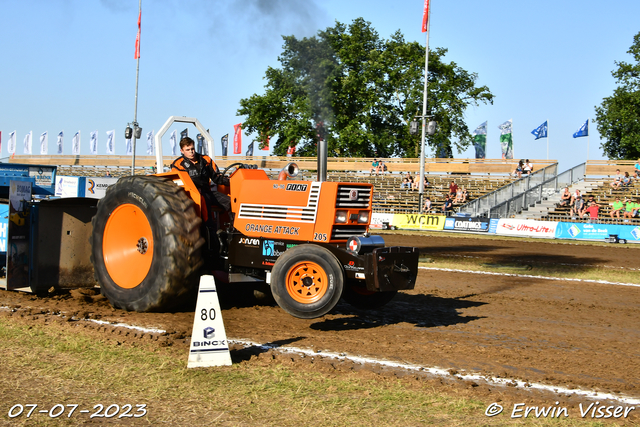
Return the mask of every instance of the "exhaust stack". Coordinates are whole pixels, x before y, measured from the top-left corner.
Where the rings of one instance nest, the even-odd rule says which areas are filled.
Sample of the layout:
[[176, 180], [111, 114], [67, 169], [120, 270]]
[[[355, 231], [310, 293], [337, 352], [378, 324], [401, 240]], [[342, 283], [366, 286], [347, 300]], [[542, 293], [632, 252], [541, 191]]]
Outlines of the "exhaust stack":
[[317, 163], [318, 161], [317, 170], [318, 175], [317, 177], [317, 181], [322, 182], [326, 181], [327, 173], [327, 168], [328, 146], [327, 142], [324, 138], [320, 138], [318, 142], [318, 148]]

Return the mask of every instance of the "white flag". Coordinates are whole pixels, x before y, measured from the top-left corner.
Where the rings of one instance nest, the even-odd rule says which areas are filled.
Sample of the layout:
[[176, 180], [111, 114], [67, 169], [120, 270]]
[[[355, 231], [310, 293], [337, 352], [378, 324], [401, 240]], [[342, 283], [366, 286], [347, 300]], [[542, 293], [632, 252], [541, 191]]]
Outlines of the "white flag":
[[176, 144], [177, 138], [177, 130], [173, 130], [172, 134], [171, 132], [170, 141], [171, 151], [173, 156], [176, 156], [176, 148], [177, 142]]
[[147, 133], [147, 154], [149, 155], [153, 155], [153, 138], [154, 132], [153, 130]]
[[32, 155], [32, 136], [33, 132], [31, 131], [25, 136], [24, 141], [24, 154]]
[[14, 131], [9, 134], [9, 138], [7, 144], [7, 149], [9, 154], [15, 154], [16, 146], [16, 131]]
[[130, 139], [126, 139], [126, 155], [131, 155], [132, 153], [132, 140]]
[[98, 131], [94, 131], [90, 133], [90, 150], [91, 154], [96, 155], [97, 155], [98, 149], [97, 150], [98, 142]]
[[106, 153], [109, 154], [113, 155], [114, 153], [114, 145], [115, 147], [114, 140], [115, 130], [105, 132], [107, 133], [107, 140]]
[[48, 134], [46, 131], [40, 135], [40, 154], [43, 155], [47, 155], [48, 153]]
[[58, 134], [57, 141], [57, 154], [62, 154], [63, 152], [63, 131], [62, 131]]
[[81, 137], [81, 133], [79, 130], [74, 136], [72, 142], [72, 155], [79, 155], [80, 153]]

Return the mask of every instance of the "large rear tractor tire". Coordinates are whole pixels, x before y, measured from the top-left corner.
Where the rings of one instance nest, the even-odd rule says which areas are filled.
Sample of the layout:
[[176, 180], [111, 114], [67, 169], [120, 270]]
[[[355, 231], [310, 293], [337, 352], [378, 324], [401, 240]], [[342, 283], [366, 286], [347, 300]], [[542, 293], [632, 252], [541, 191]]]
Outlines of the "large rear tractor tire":
[[273, 296], [279, 306], [294, 317], [308, 319], [320, 317], [328, 313], [338, 302], [342, 294], [344, 279], [342, 268], [338, 260], [328, 249], [312, 244], [302, 244], [289, 249], [282, 255], [277, 260], [272, 271], [270, 284]]
[[96, 279], [100, 284], [102, 293], [115, 307], [140, 312], [169, 310], [195, 298], [202, 262], [201, 249], [205, 243], [200, 230], [202, 221], [196, 213], [195, 204], [181, 187], [159, 177], [149, 176], [124, 177], [107, 189], [105, 197], [99, 201], [96, 214], [92, 220], [93, 230], [91, 238], [92, 251], [91, 258]]
[[345, 301], [354, 307], [362, 309], [373, 309], [381, 307], [387, 304], [394, 298], [398, 291], [375, 292], [367, 290], [364, 285], [352, 282], [348, 282], [345, 286], [342, 297]]

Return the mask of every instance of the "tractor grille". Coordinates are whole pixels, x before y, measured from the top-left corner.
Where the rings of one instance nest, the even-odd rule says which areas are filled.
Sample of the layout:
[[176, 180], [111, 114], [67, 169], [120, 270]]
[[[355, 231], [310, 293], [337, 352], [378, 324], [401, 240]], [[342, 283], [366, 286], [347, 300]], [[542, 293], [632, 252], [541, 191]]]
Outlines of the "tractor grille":
[[264, 219], [280, 221], [307, 222], [314, 223], [316, 219], [321, 183], [317, 182], [312, 182], [306, 207], [298, 206], [268, 205], [250, 204], [241, 203], [238, 216], [239, 218]]
[[361, 225], [354, 226], [350, 226], [345, 225], [341, 226], [333, 226], [332, 231], [331, 240], [346, 240], [352, 236], [359, 236], [364, 235], [367, 231], [367, 226], [359, 226]]
[[[371, 200], [372, 187], [366, 186], [343, 185], [339, 185], [338, 188], [336, 204], [336, 208], [350, 208], [369, 209]], [[350, 200], [351, 191], [357, 191], [357, 200]]]
[[314, 222], [316, 213], [316, 209], [302, 208], [298, 208], [283, 206], [265, 206], [242, 204], [240, 211], [240, 218], [254, 218], [276, 220], [286, 220], [310, 222]]

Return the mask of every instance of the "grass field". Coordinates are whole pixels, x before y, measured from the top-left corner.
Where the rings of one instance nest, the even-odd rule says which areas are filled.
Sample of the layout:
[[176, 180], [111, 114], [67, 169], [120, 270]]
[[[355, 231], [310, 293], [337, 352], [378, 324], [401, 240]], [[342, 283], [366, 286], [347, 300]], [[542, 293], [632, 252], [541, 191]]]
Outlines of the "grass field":
[[[233, 366], [202, 369], [186, 369], [186, 351], [142, 342], [132, 345], [123, 345], [115, 340], [73, 330], [63, 322], [56, 324], [32, 324], [25, 320], [3, 315], [0, 319], [0, 350], [3, 354], [2, 397], [0, 424], [13, 426], [76, 425], [210, 425], [289, 426], [312, 425], [326, 426], [509, 425], [509, 418], [488, 418], [484, 414], [487, 403], [476, 400], [468, 392], [443, 392], [433, 387], [431, 382], [408, 376], [401, 378], [370, 373], [336, 374], [296, 365], [282, 355], [266, 360], [234, 360]], [[556, 420], [528, 419], [517, 423], [528, 425], [603, 425], [574, 419]], [[61, 414], [56, 418], [36, 411], [55, 407]], [[111, 418], [90, 416], [100, 409], [99, 404], [104, 405], [100, 414], [114, 414]], [[13, 405], [24, 405], [24, 414], [13, 418], [8, 413], [17, 414], [20, 408]], [[27, 404], [38, 405], [29, 418]], [[121, 419], [127, 404], [131, 405], [131, 411]], [[78, 405], [76, 411], [70, 414], [73, 405]], [[83, 408], [90, 413], [80, 413]]]

